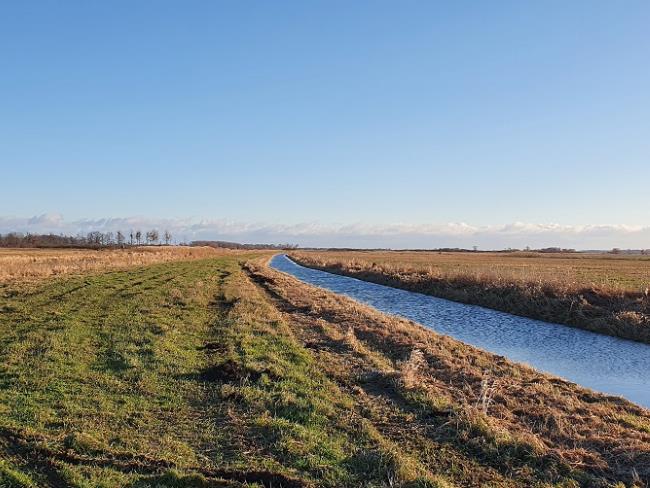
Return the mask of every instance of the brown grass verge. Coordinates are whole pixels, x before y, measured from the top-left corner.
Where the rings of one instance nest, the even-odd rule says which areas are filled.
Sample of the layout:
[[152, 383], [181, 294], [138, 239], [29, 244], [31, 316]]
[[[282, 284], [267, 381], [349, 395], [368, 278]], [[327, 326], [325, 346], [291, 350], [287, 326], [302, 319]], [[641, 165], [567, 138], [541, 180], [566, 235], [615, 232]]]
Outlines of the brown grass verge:
[[[295, 252], [290, 256], [302, 265], [334, 273], [465, 303], [475, 304], [519, 315], [562, 324], [650, 344], [650, 280], [648, 272], [649, 261], [644, 259], [580, 258], [513, 257], [509, 255], [448, 253], [438, 256], [434, 253], [347, 252], [329, 253]], [[606, 273], [617, 278], [605, 281]]]
[[198, 259], [222, 255], [234, 252], [208, 247], [162, 246], [143, 247], [123, 249], [98, 250], [74, 249], [0, 249], [0, 282], [41, 279], [66, 274], [84, 273], [101, 270], [118, 269], [164, 262]]
[[400, 454], [433, 474], [443, 474], [460, 486], [543, 486], [609, 486], [621, 481], [628, 486], [647, 486], [650, 479], [650, 412], [623, 399], [597, 393], [437, 334], [407, 320], [388, 316], [343, 297], [308, 285], [258, 263], [247, 264], [248, 273], [268, 294], [285, 316], [296, 336], [315, 356], [328, 375], [357, 399], [356, 411], [370, 421], [372, 427], [398, 446]]

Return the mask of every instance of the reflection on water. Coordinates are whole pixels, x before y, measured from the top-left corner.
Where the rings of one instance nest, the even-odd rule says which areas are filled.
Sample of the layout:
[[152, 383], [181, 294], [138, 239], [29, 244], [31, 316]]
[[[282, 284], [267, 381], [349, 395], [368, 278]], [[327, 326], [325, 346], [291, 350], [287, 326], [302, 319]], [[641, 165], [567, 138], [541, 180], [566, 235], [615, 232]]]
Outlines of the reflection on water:
[[315, 270], [298, 265], [283, 255], [276, 255], [271, 262], [271, 267], [292, 275], [304, 282], [336, 292], [372, 306], [381, 311], [411, 319], [433, 330], [518, 362], [526, 363], [539, 370], [553, 374], [601, 392], [622, 396], [646, 407], [650, 407], [650, 346], [569, 327], [521, 317], [473, 305], [468, 305]]

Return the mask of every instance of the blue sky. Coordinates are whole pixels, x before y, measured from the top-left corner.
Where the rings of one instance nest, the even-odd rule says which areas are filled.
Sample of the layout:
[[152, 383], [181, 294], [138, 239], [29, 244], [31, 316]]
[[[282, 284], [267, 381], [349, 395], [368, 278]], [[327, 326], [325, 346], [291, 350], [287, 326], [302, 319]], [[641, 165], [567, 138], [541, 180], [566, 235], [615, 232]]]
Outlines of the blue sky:
[[309, 223], [328, 226], [445, 225], [451, 222], [486, 227], [511, 224], [649, 226], [650, 128], [650, 3], [646, 1], [434, 2], [153, 2], [40, 2], [3, 2], [0, 10], [0, 167], [3, 180], [0, 211], [6, 222], [48, 213], [69, 222], [105, 218], [220, 220], [278, 226]]

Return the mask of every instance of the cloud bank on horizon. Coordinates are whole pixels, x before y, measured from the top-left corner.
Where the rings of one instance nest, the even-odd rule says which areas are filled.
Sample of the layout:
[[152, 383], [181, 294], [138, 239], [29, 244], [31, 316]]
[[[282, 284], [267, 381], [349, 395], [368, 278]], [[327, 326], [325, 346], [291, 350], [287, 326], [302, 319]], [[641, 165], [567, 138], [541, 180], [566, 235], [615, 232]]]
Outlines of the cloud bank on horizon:
[[464, 223], [428, 224], [401, 224], [373, 225], [360, 223], [350, 224], [324, 224], [311, 222], [294, 224], [247, 223], [223, 219], [162, 219], [138, 217], [65, 220], [60, 214], [44, 214], [28, 218], [12, 217], [0, 217], [0, 233], [16, 232], [47, 233], [74, 235], [95, 231], [109, 232], [153, 229], [168, 230], [173, 234], [175, 242], [188, 242], [194, 240], [221, 240], [245, 243], [290, 243], [305, 247], [405, 248], [428, 248], [453, 247], [489, 249], [558, 247], [579, 249], [650, 248], [650, 226], [608, 225], [571, 225], [526, 223], [518, 222], [500, 225], [474, 226]]

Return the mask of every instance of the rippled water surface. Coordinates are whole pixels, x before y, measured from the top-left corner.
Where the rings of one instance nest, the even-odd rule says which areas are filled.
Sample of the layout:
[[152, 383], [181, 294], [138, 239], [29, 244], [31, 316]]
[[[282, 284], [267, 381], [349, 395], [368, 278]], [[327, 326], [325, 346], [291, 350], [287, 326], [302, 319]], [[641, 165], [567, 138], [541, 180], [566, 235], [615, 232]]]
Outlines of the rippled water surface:
[[466, 343], [532, 366], [601, 392], [622, 396], [646, 407], [650, 407], [650, 346], [638, 343], [559, 325], [516, 316], [482, 307], [458, 303], [413, 292], [393, 288], [303, 267], [295, 263], [283, 255], [276, 255], [271, 262], [272, 267], [292, 275], [304, 282], [336, 292], [372, 306], [381, 311], [401, 316], [415, 321], [439, 333], [451, 336]]

